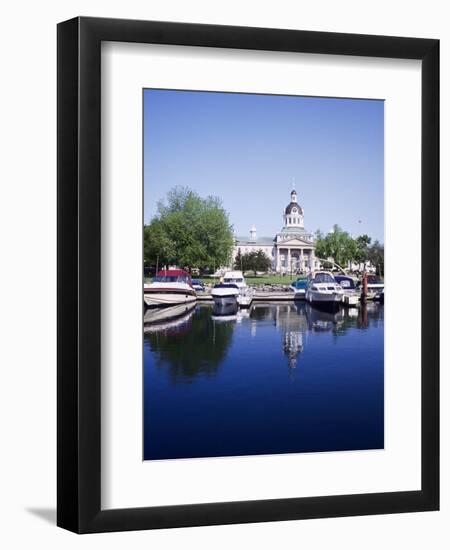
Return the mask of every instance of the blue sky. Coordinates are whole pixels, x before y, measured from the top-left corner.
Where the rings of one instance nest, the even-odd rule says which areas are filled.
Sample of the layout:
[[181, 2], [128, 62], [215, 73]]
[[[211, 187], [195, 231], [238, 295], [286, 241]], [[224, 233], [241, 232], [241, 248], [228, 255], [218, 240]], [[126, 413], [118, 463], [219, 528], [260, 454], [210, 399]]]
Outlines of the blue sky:
[[384, 101], [204, 92], [144, 90], [144, 222], [148, 223], [156, 211], [156, 203], [175, 185], [187, 186], [203, 196], [214, 195], [221, 198], [237, 235], [248, 235], [251, 224], [255, 224], [258, 236], [273, 236], [281, 229], [283, 210], [289, 201], [294, 177], [299, 202], [305, 211], [305, 228], [311, 231], [319, 229], [327, 233], [335, 222], [353, 235], [365, 234], [384, 242]]

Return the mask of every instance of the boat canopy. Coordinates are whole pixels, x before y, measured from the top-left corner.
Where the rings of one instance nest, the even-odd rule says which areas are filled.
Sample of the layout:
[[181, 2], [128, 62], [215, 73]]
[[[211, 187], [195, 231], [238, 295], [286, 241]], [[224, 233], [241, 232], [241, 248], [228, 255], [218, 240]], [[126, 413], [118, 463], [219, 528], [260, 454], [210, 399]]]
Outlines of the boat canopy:
[[337, 275], [334, 277], [336, 281], [342, 288], [347, 289], [355, 289], [356, 287], [355, 282], [352, 277]]
[[312, 282], [317, 283], [334, 283], [336, 282], [332, 274], [328, 272], [318, 272], [316, 273], [315, 273], [312, 279]]
[[191, 278], [189, 273], [181, 269], [169, 269], [165, 270], [160, 270], [157, 274], [155, 278], [154, 276], [153, 282], [190, 282]]
[[227, 271], [226, 273], [225, 271], [223, 278], [223, 282], [228, 283], [244, 283], [244, 277], [242, 271]]
[[218, 283], [214, 285], [214, 288], [234, 288], [238, 289], [239, 288], [236, 284], [226, 283]]
[[243, 277], [238, 277], [234, 278], [230, 277], [224, 277], [224, 282], [227, 283], [235, 283], [233, 282], [241, 283], [244, 281]]
[[291, 287], [298, 289], [305, 289], [307, 288], [307, 284], [308, 282], [306, 278], [300, 278], [291, 284]]

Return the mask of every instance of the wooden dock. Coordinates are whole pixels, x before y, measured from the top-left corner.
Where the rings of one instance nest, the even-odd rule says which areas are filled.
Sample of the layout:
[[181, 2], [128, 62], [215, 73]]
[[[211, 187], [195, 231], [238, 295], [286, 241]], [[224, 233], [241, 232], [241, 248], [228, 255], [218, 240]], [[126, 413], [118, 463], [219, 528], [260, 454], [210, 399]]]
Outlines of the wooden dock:
[[[253, 296], [253, 301], [263, 302], [264, 301], [294, 301], [295, 297], [293, 292], [270, 292], [255, 292]], [[209, 293], [202, 294], [197, 294], [197, 301], [202, 302], [212, 302], [213, 300]]]
[[[280, 302], [305, 301], [303, 298], [295, 298], [294, 292], [286, 292], [266, 291], [264, 292], [255, 292], [253, 296], [253, 302], [279, 301]], [[213, 299], [209, 293], [202, 294], [198, 294], [197, 299], [198, 302], [207, 303], [212, 303]], [[350, 304], [349, 301], [348, 296], [344, 296], [342, 304], [348, 307], [358, 307], [360, 302], [356, 304]]]

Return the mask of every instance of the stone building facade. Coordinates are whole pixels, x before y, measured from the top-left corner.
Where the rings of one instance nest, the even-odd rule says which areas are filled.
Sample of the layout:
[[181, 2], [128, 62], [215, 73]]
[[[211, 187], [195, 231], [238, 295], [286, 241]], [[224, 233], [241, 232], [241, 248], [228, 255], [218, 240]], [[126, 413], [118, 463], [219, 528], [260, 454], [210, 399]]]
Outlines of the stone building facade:
[[249, 237], [236, 237], [232, 258], [233, 265], [239, 249], [242, 255], [254, 251], [262, 250], [270, 259], [273, 271], [281, 274], [286, 273], [306, 273], [319, 267], [319, 263], [315, 256], [315, 247], [313, 235], [304, 228], [304, 210], [298, 203], [296, 190], [292, 189], [290, 196], [290, 201], [283, 212], [283, 228], [273, 237], [258, 237], [255, 226], [251, 226]]

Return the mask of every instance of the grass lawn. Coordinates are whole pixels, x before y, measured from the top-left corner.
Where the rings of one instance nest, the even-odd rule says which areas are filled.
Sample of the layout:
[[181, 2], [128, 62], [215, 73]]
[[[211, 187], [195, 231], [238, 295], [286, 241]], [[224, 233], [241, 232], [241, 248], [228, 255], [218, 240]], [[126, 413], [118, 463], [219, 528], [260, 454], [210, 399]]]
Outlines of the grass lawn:
[[[246, 275], [245, 279], [248, 285], [280, 284], [289, 285], [295, 280], [299, 277], [296, 275], [291, 276], [269, 275], [264, 275], [255, 277]], [[204, 277], [198, 277], [202, 282], [207, 283], [214, 283], [214, 277]], [[219, 278], [215, 278], [215, 282], [219, 282]]]

